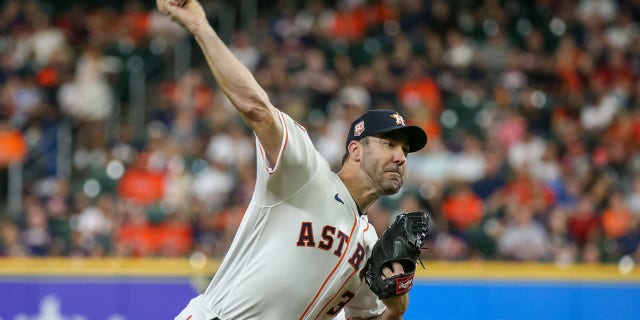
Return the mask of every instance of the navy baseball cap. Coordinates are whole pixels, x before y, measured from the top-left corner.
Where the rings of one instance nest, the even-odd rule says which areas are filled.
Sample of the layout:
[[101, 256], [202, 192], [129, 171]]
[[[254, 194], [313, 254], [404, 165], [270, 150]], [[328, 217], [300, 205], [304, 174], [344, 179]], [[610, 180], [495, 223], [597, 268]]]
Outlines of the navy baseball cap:
[[406, 125], [402, 116], [397, 112], [393, 110], [369, 110], [352, 122], [346, 143], [347, 148], [351, 141], [357, 141], [365, 137], [377, 134], [398, 131], [402, 132], [408, 137], [409, 147], [409, 152], [413, 152], [418, 151], [426, 145], [427, 141], [427, 136], [424, 130], [418, 126]]

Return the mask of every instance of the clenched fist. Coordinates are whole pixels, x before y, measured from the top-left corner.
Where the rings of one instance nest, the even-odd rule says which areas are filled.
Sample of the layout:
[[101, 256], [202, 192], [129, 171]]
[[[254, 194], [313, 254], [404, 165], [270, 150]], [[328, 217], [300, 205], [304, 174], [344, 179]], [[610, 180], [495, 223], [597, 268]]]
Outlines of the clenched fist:
[[206, 16], [201, 4], [196, 0], [156, 0], [158, 10], [162, 13], [168, 16], [173, 20], [192, 33], [196, 33], [201, 27], [207, 23]]

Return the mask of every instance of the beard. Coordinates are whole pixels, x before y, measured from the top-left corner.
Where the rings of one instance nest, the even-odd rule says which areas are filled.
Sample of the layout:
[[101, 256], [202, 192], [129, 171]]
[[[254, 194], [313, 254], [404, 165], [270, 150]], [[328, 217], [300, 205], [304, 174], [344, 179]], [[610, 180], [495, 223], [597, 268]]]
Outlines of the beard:
[[[399, 191], [403, 184], [404, 178], [403, 180], [402, 175], [398, 180], [394, 179], [388, 179], [382, 178], [380, 184], [379, 184], [382, 191], [382, 194], [387, 195], [391, 195], [395, 194]], [[388, 174], [390, 173], [386, 173], [384, 174]]]
[[378, 158], [374, 156], [365, 156], [362, 165], [362, 169], [376, 187], [381, 195], [392, 195], [397, 193], [403, 185], [405, 176], [403, 168], [399, 167], [394, 164], [381, 165]]

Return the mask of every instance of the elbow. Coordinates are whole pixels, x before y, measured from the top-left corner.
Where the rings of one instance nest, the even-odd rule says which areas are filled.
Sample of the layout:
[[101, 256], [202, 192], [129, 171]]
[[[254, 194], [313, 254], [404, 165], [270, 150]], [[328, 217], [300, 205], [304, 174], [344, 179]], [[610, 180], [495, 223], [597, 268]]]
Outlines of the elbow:
[[273, 118], [272, 108], [269, 100], [265, 97], [257, 97], [249, 97], [239, 105], [237, 107], [242, 114], [243, 114], [244, 118], [251, 122], [258, 123], [263, 123]]

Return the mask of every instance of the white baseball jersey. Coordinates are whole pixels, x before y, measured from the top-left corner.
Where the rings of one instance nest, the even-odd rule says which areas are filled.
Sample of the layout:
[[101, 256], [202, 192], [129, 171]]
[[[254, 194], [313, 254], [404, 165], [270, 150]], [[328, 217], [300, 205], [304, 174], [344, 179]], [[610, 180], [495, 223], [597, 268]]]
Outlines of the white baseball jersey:
[[258, 142], [258, 167], [254, 194], [233, 242], [218, 271], [203, 294], [204, 302], [211, 310], [214, 316], [223, 320], [258, 319], [332, 319], [344, 306], [347, 317], [371, 317], [382, 313], [385, 307], [370, 290], [360, 275], [377, 237], [374, 229], [368, 222], [366, 215], [361, 215], [348, 190], [323, 157], [316, 151], [305, 129], [284, 113], [280, 113], [283, 129], [283, 142], [276, 162], [269, 166], [264, 151]]

